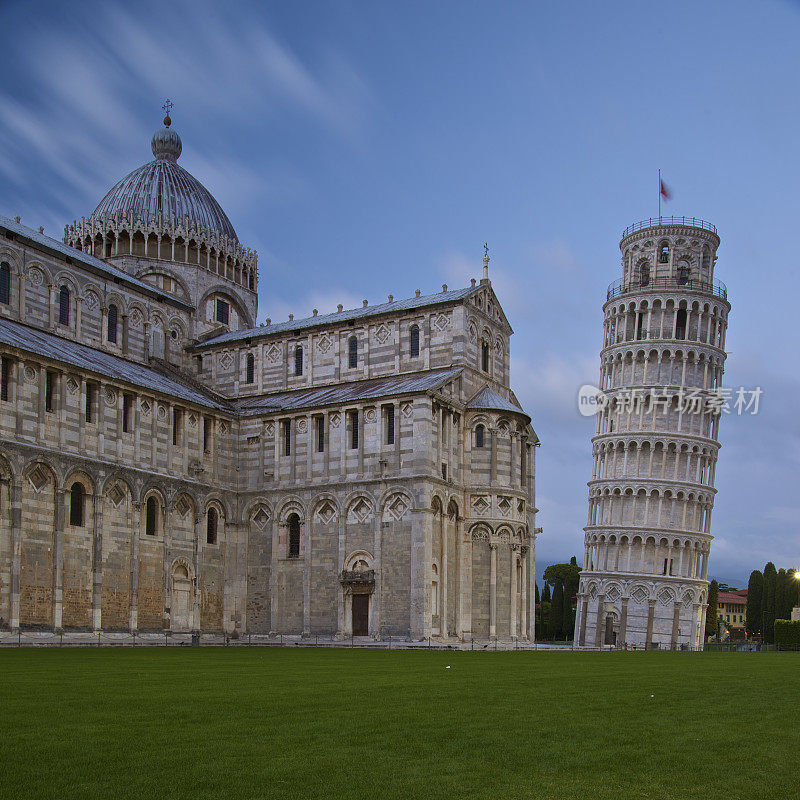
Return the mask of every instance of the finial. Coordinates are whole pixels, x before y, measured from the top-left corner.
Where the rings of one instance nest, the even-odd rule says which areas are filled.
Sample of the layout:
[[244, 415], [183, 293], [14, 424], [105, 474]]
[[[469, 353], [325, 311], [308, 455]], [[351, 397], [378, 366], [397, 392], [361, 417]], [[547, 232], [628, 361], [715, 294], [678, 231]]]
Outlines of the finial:
[[174, 105], [168, 97], [162, 107], [165, 112], [164, 123], [165, 127], [169, 127], [171, 123], [171, 119], [169, 115], [171, 110]]
[[484, 266], [483, 275], [483, 279], [488, 281], [489, 278], [488, 267], [490, 259], [488, 252], [488, 243], [484, 242], [484, 253], [483, 262]]

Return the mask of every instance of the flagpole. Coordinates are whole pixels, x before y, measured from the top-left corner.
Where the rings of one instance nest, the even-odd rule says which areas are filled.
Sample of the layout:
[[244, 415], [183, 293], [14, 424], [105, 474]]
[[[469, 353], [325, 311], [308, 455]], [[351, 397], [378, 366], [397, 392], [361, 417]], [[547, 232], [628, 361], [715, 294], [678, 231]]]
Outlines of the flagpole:
[[661, 172], [659, 167], [658, 174], [658, 206], [659, 226], [661, 223]]

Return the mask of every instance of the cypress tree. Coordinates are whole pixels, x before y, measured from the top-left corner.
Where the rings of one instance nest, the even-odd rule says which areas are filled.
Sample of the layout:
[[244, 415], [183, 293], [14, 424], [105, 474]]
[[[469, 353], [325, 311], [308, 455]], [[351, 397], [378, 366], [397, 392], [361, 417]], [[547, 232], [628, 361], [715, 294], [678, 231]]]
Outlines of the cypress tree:
[[541, 598], [542, 603], [551, 601], [551, 592], [550, 585], [545, 582], [543, 592]]
[[748, 590], [746, 610], [746, 631], [748, 635], [755, 636], [760, 632], [762, 623], [762, 601], [764, 577], [762, 571], [755, 570], [751, 572], [748, 584]]
[[535, 603], [538, 605], [541, 601], [540, 597], [540, 593], [538, 585], [538, 583], [535, 583]]
[[717, 635], [719, 630], [718, 609], [718, 598], [719, 586], [717, 580], [712, 580], [709, 585], [707, 610], [706, 612], [705, 633], [706, 637]]
[[563, 581], [557, 577], [555, 585], [550, 611], [548, 627], [548, 632], [549, 638], [554, 639], [563, 637], [564, 613], [564, 588]]
[[770, 643], [774, 643], [774, 625], [776, 606], [776, 595], [777, 573], [775, 566], [772, 562], [768, 562], [765, 566], [764, 571], [764, 578], [762, 598], [762, 635], [763, 641]]

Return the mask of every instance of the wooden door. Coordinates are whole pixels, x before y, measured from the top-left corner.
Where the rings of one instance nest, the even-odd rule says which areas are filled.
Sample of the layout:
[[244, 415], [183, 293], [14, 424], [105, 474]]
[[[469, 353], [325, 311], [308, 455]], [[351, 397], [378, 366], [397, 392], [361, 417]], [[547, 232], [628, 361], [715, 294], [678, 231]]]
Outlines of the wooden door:
[[355, 594], [352, 598], [352, 631], [354, 636], [364, 636], [368, 635], [369, 616], [369, 594]]

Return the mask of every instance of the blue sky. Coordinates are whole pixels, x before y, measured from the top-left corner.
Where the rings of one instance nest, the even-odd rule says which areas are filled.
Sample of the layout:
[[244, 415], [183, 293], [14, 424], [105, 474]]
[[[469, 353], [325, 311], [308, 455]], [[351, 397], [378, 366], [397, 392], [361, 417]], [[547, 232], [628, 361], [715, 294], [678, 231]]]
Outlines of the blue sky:
[[66, 222], [91, 212], [112, 183], [150, 158], [149, 141], [167, 96], [174, 101], [173, 121], [183, 140], [181, 163], [217, 196], [244, 243], [260, 251], [260, 320], [396, 297], [460, 286], [480, 275], [483, 240], [490, 242], [492, 281], [514, 327], [512, 381], [543, 442], [538, 458], [537, 497], [543, 533], [536, 548], [539, 565], [582, 553], [593, 424], [575, 411], [577, 388], [597, 380], [605, 287], [620, 275], [619, 234], [630, 223], [657, 213], [657, 169], [675, 193], [664, 213], [696, 215], [716, 223], [723, 241], [716, 276], [727, 284], [732, 304], [726, 385], [764, 388], [759, 415], [723, 419], [710, 573], [738, 585], [770, 559], [780, 566], [800, 566], [800, 525], [797, 331], [800, 161], [795, 157], [800, 126], [800, 3], [728, 2], [420, 3], [84, 3], [6, 2], [0, 6], [0, 23], [7, 35], [0, 56], [0, 212], [59, 237]]

